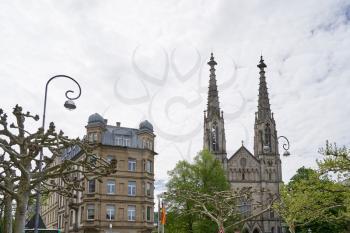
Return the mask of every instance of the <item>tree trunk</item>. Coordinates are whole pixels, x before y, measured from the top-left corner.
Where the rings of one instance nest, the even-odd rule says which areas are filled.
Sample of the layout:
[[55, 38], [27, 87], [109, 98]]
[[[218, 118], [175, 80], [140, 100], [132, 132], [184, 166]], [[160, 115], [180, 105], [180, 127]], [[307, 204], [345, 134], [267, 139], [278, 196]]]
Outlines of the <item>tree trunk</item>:
[[14, 233], [23, 233], [24, 231], [26, 219], [26, 212], [28, 204], [29, 196], [29, 194], [20, 196], [20, 200], [17, 200], [17, 204], [15, 216], [15, 220]]
[[26, 213], [28, 205], [28, 203], [30, 195], [30, 180], [26, 177], [22, 176], [20, 181], [19, 184], [18, 193], [17, 191], [18, 196], [16, 199], [16, 207], [15, 218], [14, 233], [23, 233], [24, 231], [26, 219]]
[[4, 197], [4, 232], [8, 233], [12, 233], [12, 198], [9, 194], [5, 194]]
[[295, 228], [294, 224], [291, 224], [289, 227], [289, 229], [290, 233], [295, 233]]

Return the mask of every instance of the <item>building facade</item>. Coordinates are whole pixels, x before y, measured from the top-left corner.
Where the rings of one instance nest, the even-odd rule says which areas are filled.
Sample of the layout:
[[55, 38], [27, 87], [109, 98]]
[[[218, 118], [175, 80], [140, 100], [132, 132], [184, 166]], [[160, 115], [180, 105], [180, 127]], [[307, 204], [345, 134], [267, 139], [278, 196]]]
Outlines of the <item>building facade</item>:
[[[216, 82], [215, 65], [217, 65], [212, 53], [208, 64], [210, 67], [210, 79], [209, 84], [207, 109], [204, 115], [204, 128], [203, 149], [209, 149], [223, 165], [232, 189], [239, 189], [243, 187], [251, 187], [254, 191], [252, 203], [241, 203], [243, 211], [248, 214], [253, 214], [262, 211], [271, 201], [271, 196], [277, 196], [279, 193], [279, 186], [282, 181], [281, 162], [278, 147], [278, 140], [275, 120], [272, 112], [270, 106], [265, 74], [266, 65], [262, 57], [258, 65], [259, 71], [259, 85], [258, 108], [255, 114], [254, 133], [254, 148], [252, 153], [243, 145], [232, 155], [228, 159], [226, 151], [226, 145], [224, 121], [224, 114], [220, 109], [218, 91]], [[267, 211], [253, 220], [245, 224], [242, 230], [245, 233], [282, 233], [281, 219], [272, 211]]]
[[[48, 228], [60, 229], [66, 233], [76, 232], [83, 233], [149, 233], [153, 231], [154, 215], [154, 157], [156, 154], [154, 151], [154, 142], [155, 136], [153, 130], [153, 126], [147, 121], [141, 122], [138, 129], [122, 127], [118, 121], [115, 125], [108, 125], [106, 119], [96, 113], [89, 117], [86, 129], [86, 136], [88, 140], [98, 145], [94, 151], [94, 155], [107, 161], [115, 160], [117, 163], [117, 172], [106, 177], [99, 181], [94, 179], [84, 181], [84, 191], [80, 192], [74, 191], [73, 198], [66, 198], [56, 193], [50, 195], [41, 210], [41, 214], [44, 222]], [[64, 159], [71, 159], [78, 160], [84, 158], [84, 155], [79, 149], [73, 148], [66, 154]], [[57, 180], [58, 184], [63, 181]]]

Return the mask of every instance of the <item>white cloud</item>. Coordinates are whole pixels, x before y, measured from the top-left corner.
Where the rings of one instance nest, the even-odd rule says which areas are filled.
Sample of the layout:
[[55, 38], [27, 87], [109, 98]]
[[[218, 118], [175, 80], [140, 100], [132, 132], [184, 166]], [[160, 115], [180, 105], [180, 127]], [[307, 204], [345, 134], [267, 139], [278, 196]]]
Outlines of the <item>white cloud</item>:
[[[47, 121], [53, 121], [70, 136], [82, 135], [88, 116], [96, 111], [102, 113], [110, 122], [121, 121], [124, 126], [136, 127], [141, 119], [150, 118], [158, 129], [156, 170], [158, 179], [167, 179], [166, 171], [172, 169], [179, 159], [191, 159], [202, 146], [202, 129], [203, 111], [206, 107], [206, 91], [208, 80], [208, 69], [206, 62], [212, 50], [218, 63], [217, 75], [220, 86], [220, 102], [226, 116], [227, 149], [231, 154], [238, 148], [243, 138], [248, 147], [252, 149], [254, 113], [257, 105], [258, 73], [256, 65], [262, 51], [267, 64], [267, 78], [271, 102], [277, 123], [278, 132], [290, 138], [292, 157], [283, 160], [284, 174], [285, 179], [290, 178], [299, 166], [306, 165], [314, 166], [318, 148], [328, 139], [343, 144], [350, 144], [346, 133], [350, 130], [348, 103], [350, 99], [349, 89], [350, 85], [350, 53], [349, 4], [344, 1], [145, 1], [12, 1], [2, 2], [0, 6], [0, 69], [2, 101], [0, 106], [8, 110], [17, 103], [34, 112], [41, 113], [45, 81], [54, 74], [67, 74], [77, 79], [82, 84], [83, 96], [77, 101], [78, 109], [67, 113], [62, 107], [65, 89], [71, 85], [68, 81], [56, 81], [50, 86]], [[129, 102], [119, 97], [136, 98], [148, 93], [150, 98]], [[150, 83], [150, 77], [158, 80]], [[170, 135], [192, 135], [176, 137]]]

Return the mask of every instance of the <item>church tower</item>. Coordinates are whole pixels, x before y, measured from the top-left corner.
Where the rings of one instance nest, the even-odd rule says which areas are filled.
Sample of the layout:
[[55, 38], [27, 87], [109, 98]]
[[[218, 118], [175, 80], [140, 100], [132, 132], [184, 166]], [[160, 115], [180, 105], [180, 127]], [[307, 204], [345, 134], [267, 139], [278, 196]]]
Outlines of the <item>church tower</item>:
[[227, 167], [227, 163], [226, 144], [224, 122], [223, 113], [220, 109], [219, 103], [218, 90], [216, 80], [215, 67], [218, 63], [214, 60], [213, 53], [211, 53], [211, 57], [209, 62], [207, 63], [210, 67], [210, 75], [208, 92], [208, 96], [207, 109], [204, 113], [204, 132], [203, 145], [204, 149], [208, 149], [212, 153], [213, 153], [220, 162], [222, 162], [224, 169], [228, 168]]
[[255, 115], [254, 134], [254, 154], [256, 158], [262, 161], [261, 165], [262, 177], [261, 176], [262, 181], [272, 182], [276, 182], [278, 183], [282, 181], [281, 168], [281, 162], [279, 153], [278, 148], [278, 139], [277, 134], [276, 125], [273, 113], [271, 112], [269, 100], [268, 91], [265, 74], [265, 70], [263, 70], [267, 67], [264, 61], [262, 55], [259, 63], [257, 66], [260, 70], [259, 85], [258, 110]]
[[278, 154], [278, 147], [277, 136], [276, 125], [273, 114], [271, 111], [270, 106], [267, 86], [266, 81], [265, 73], [266, 63], [265, 65], [262, 55], [259, 63], [257, 66], [260, 70], [259, 86], [258, 105], [258, 110], [255, 115], [254, 140], [254, 155], [260, 158], [264, 155], [273, 155]]

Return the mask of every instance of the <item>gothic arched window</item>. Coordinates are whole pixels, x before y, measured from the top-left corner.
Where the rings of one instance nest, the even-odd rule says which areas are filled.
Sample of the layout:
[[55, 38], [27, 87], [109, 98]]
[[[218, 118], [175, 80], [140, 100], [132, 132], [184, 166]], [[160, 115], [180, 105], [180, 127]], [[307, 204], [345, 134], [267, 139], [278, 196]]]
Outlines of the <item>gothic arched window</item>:
[[270, 149], [271, 151], [271, 132], [270, 125], [267, 123], [265, 127], [264, 138], [265, 146], [268, 146]]
[[211, 133], [212, 143], [212, 147], [213, 151], [217, 151], [218, 149], [218, 129], [216, 124], [214, 123], [213, 127], [212, 125]]

